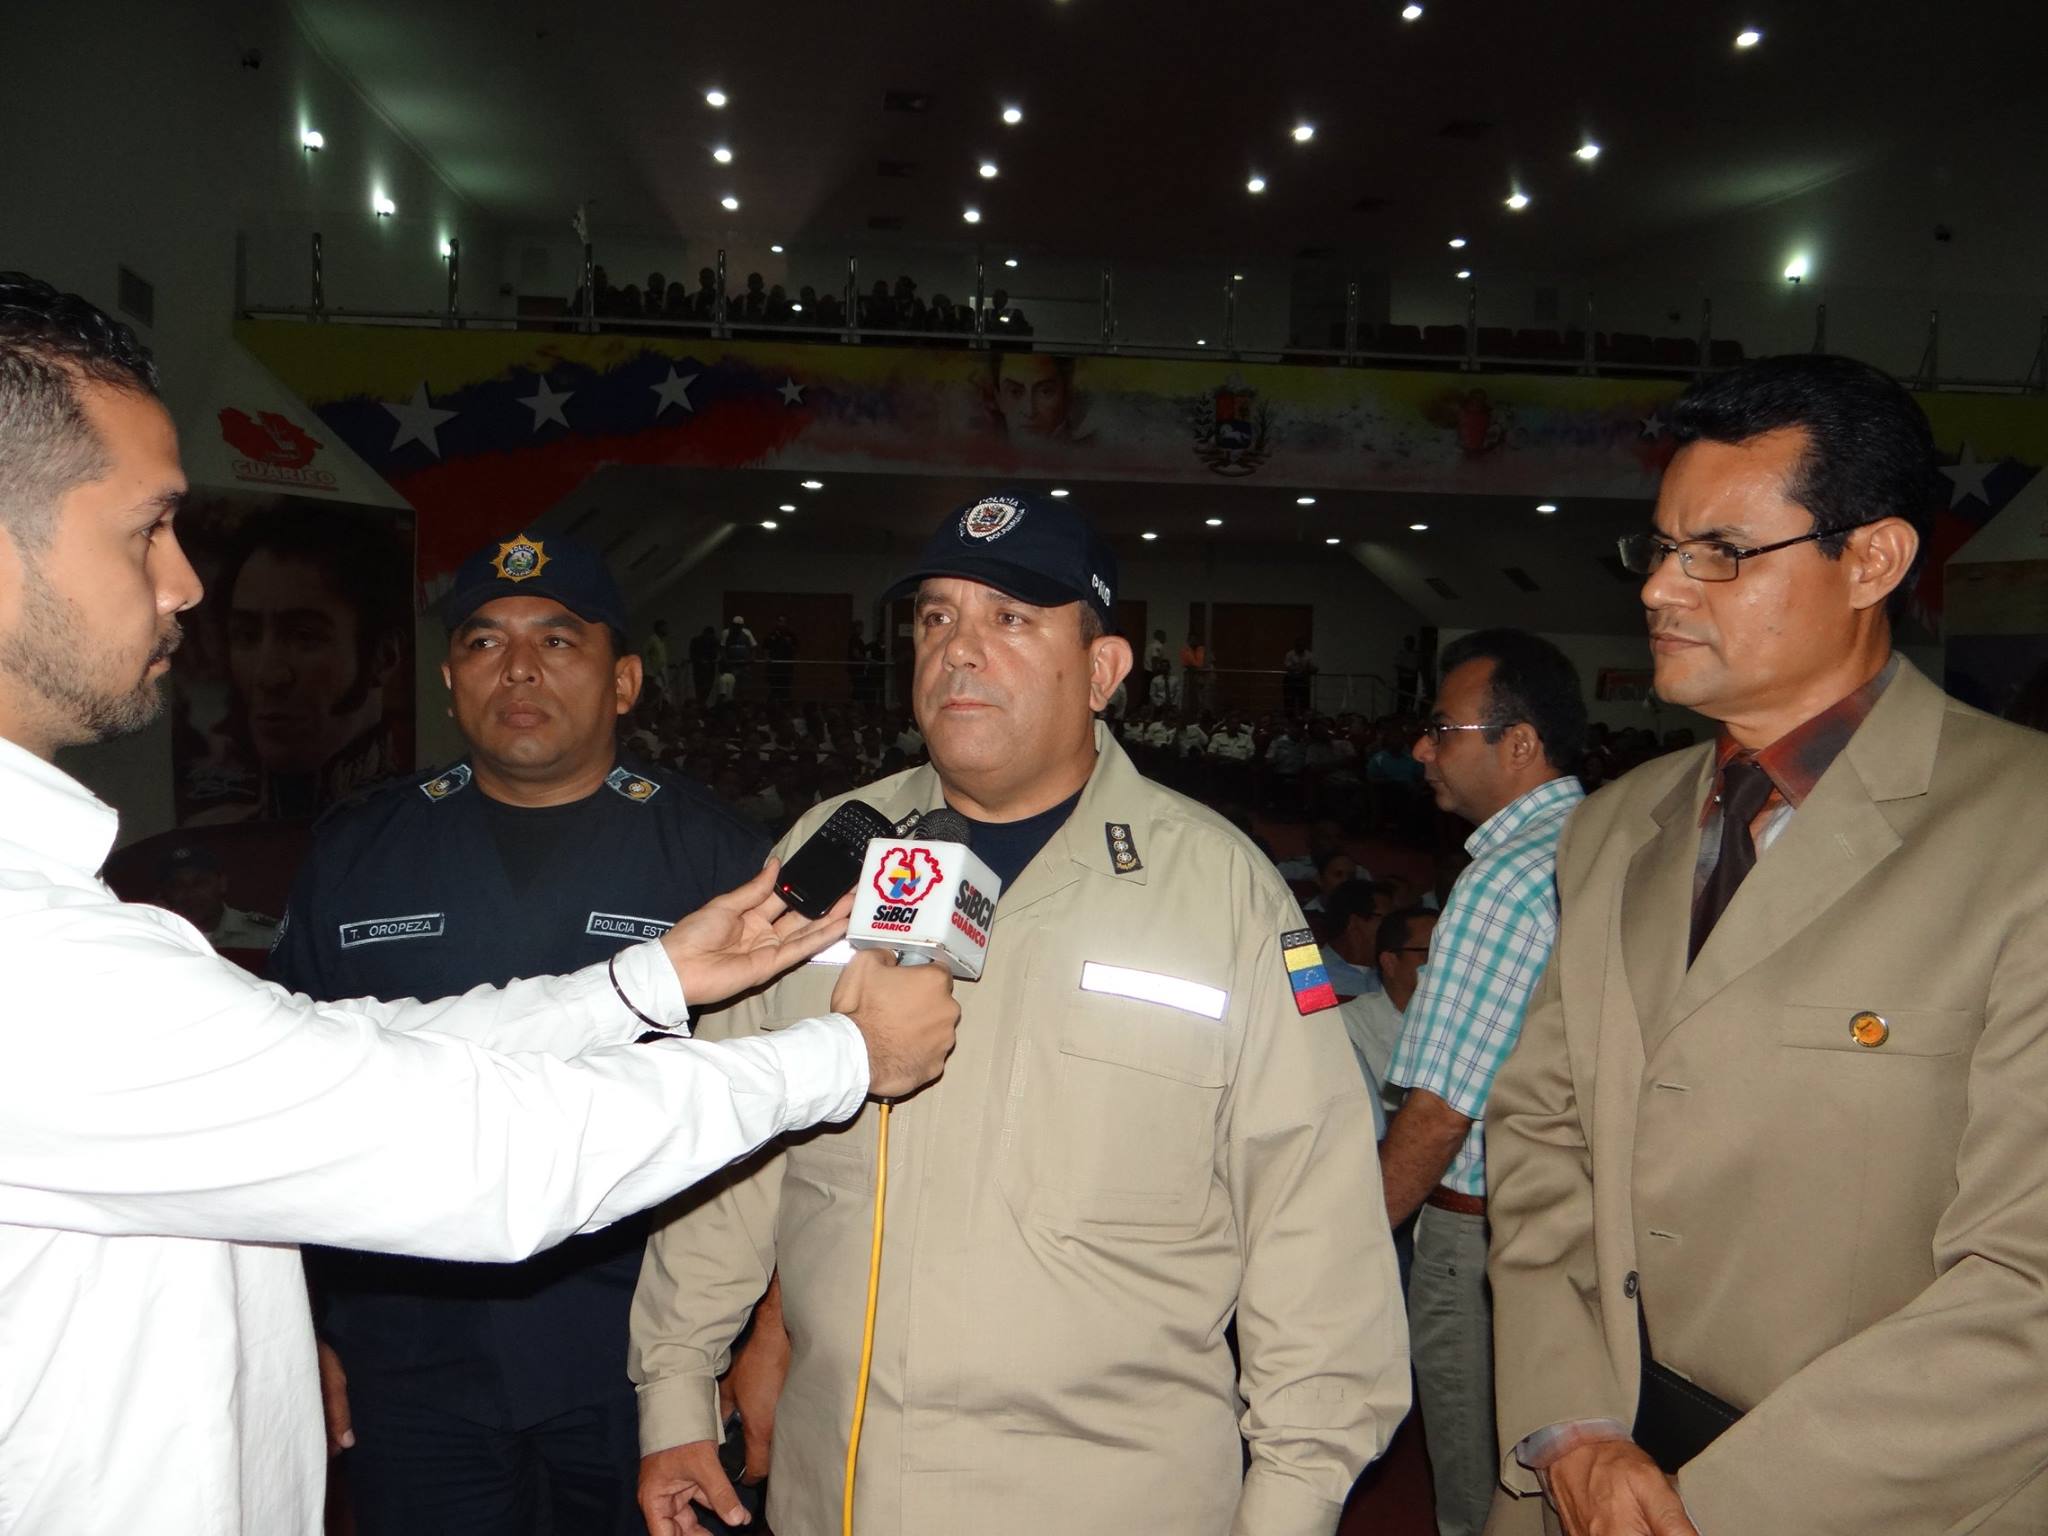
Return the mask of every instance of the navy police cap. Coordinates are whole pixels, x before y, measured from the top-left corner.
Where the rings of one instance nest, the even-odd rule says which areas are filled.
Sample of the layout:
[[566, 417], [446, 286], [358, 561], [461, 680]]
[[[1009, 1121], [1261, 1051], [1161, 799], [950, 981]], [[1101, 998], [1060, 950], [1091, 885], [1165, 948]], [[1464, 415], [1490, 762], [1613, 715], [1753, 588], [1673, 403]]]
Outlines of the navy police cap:
[[988, 585], [1028, 603], [1049, 607], [1083, 601], [1099, 616], [1106, 631], [1114, 633], [1117, 569], [1114, 557], [1076, 507], [1034, 492], [1004, 490], [983, 495], [952, 511], [928, 541], [914, 566], [884, 594], [885, 599], [912, 594], [923, 579], [940, 576], [963, 578]]
[[464, 561], [443, 604], [444, 625], [450, 634], [483, 605], [499, 598], [520, 596], [551, 598], [588, 622], [604, 624], [623, 634], [629, 626], [624, 598], [601, 554], [591, 546], [566, 536], [535, 537], [522, 533], [510, 539], [489, 544]]

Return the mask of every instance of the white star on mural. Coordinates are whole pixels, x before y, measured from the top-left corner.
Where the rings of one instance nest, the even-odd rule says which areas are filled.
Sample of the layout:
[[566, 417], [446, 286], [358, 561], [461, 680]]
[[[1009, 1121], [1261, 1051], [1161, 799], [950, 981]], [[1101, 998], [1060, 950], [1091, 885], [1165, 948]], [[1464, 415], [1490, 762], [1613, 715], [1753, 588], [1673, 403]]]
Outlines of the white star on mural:
[[1639, 438], [1655, 441], [1665, 433], [1666, 426], [1660, 412], [1653, 411], [1650, 415], [1639, 419]]
[[801, 405], [804, 387], [795, 383], [793, 379], [786, 376], [785, 384], [778, 391], [785, 405]]
[[575, 392], [553, 392], [544, 376], [536, 380], [536, 394], [519, 400], [534, 413], [533, 430], [537, 433], [543, 425], [550, 421], [568, 427], [563, 407]]
[[694, 407], [688, 397], [688, 389], [696, 380], [699, 375], [678, 376], [672, 364], [666, 380], [649, 388], [659, 396], [655, 415], [657, 419], [672, 405], [679, 405], [684, 411], [694, 413]]
[[426, 383], [422, 380], [417, 387], [411, 401], [404, 404], [381, 402], [400, 424], [391, 446], [393, 451], [410, 441], [420, 442], [437, 458], [441, 457], [437, 434], [438, 426], [456, 415], [456, 411], [432, 407]]
[[1989, 499], [1985, 489], [1986, 478], [1998, 467], [1998, 461], [1981, 462], [1976, 459], [1972, 446], [1966, 441], [1962, 446], [1958, 464], [1941, 466], [1941, 472], [1951, 481], [1950, 510], [1955, 509], [1963, 500], [1974, 497], [1989, 506]]

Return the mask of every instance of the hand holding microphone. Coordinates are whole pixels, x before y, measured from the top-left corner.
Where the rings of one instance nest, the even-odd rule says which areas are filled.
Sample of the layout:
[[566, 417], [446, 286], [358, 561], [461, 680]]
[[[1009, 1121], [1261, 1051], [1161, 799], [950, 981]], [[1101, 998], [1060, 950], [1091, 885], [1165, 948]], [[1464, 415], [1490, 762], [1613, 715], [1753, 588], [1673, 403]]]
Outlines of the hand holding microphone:
[[889, 1100], [907, 1095], [938, 1077], [955, 1043], [960, 1008], [952, 993], [953, 976], [946, 967], [901, 962], [887, 951], [871, 950], [855, 954], [836, 984], [830, 1007], [851, 1017], [867, 1042], [871, 1095]]

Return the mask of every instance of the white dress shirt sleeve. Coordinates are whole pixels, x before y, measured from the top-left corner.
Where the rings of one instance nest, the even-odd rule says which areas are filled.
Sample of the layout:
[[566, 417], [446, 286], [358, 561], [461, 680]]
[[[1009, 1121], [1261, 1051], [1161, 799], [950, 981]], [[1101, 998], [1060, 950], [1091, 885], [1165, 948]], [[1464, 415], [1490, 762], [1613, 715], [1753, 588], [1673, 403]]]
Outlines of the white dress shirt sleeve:
[[[834, 1014], [743, 1041], [628, 1043], [643, 1027], [620, 1003], [603, 966], [430, 1003], [315, 1002], [254, 978], [209, 953], [182, 920], [107, 898], [6, 912], [0, 903], [0, 963], [9, 978], [0, 1034], [0, 1223], [95, 1233], [330, 1245], [464, 1260], [511, 1261], [659, 1202], [785, 1131], [852, 1114], [867, 1091], [866, 1049], [851, 1020]], [[620, 956], [620, 977], [639, 1007], [661, 1019], [684, 1010], [671, 970], [666, 993], [644, 951]]]

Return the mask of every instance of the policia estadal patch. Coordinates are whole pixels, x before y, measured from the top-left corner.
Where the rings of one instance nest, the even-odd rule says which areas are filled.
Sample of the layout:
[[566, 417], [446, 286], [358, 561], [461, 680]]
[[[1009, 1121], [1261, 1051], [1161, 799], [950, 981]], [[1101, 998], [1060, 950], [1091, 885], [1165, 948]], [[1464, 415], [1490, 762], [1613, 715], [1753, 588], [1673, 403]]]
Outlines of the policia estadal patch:
[[1137, 852], [1129, 824], [1105, 823], [1105, 835], [1110, 857], [1114, 871], [1119, 874], [1128, 874], [1142, 870], [1144, 866]]
[[1282, 933], [1280, 945], [1298, 1013], [1305, 1015], [1336, 1006], [1338, 1001], [1318, 946], [1310, 929], [1303, 928]]

